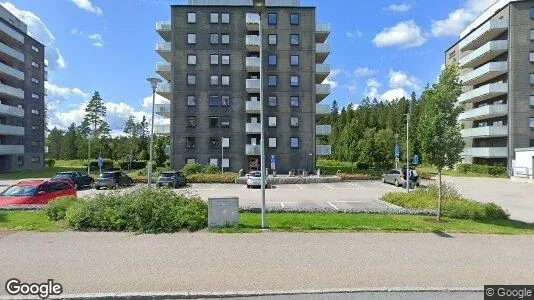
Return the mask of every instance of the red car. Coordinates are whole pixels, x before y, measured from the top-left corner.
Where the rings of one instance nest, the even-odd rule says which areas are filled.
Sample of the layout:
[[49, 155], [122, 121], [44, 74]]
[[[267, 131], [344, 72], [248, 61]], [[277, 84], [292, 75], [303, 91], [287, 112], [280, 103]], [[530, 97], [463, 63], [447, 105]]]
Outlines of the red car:
[[34, 181], [23, 181], [9, 187], [0, 194], [0, 206], [24, 205], [33, 204], [46, 204], [53, 199], [64, 196], [77, 196], [76, 191], [73, 186], [66, 181], [58, 180], [42, 181], [44, 180], [36, 180]]

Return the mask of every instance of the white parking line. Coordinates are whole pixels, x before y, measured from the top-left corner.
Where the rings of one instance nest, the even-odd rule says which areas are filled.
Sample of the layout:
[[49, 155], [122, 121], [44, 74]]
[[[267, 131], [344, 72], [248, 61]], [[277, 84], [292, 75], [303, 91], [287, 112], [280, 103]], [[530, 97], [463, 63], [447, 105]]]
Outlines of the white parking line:
[[304, 189], [298, 184], [295, 185], [300, 188], [302, 190]]
[[284, 208], [285, 207], [283, 202], [280, 203], [282, 208]]
[[217, 184], [217, 185], [210, 189], [213, 190], [214, 190], [218, 188], [221, 184]]
[[337, 210], [338, 209], [335, 205], [330, 202], [328, 202], [329, 205], [333, 207], [333, 208]]
[[371, 202], [375, 202], [372, 200], [351, 200], [349, 201], [330, 201], [329, 204], [330, 202], [337, 203], [358, 203]]
[[247, 188], [247, 186], [245, 185], [240, 189], [243, 190]]
[[333, 190], [335, 189], [335, 188], [327, 184], [323, 183], [321, 184]]

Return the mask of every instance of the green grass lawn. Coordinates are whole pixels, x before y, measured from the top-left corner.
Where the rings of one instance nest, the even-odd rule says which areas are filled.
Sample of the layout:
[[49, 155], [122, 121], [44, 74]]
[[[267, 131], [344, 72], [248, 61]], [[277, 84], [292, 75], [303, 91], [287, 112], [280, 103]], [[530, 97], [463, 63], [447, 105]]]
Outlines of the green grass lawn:
[[62, 231], [65, 227], [59, 223], [50, 220], [43, 212], [39, 211], [0, 211], [0, 230], [12, 230], [35, 231], [41, 231], [45, 232], [56, 231]]
[[[446, 169], [442, 170], [442, 175], [454, 177], [487, 177], [504, 178], [508, 178], [508, 175], [493, 176], [489, 174], [483, 174], [471, 172], [463, 173], [458, 171], [454, 169]], [[438, 170], [434, 167], [432, 166], [422, 165], [417, 167], [417, 172], [422, 173], [437, 174]]]
[[[74, 167], [58, 167], [46, 167], [40, 170], [32, 170], [18, 171], [6, 173], [0, 173], [0, 180], [11, 180], [20, 179], [41, 178], [48, 178], [52, 177], [55, 173], [63, 171], [87, 171], [87, 168], [82, 166]], [[91, 175], [93, 176], [97, 176], [97, 172], [92, 170]]]

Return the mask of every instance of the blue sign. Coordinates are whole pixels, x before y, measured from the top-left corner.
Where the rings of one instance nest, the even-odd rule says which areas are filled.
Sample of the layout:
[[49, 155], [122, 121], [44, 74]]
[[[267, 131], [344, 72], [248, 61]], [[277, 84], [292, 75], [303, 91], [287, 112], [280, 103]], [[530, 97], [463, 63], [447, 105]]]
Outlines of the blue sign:
[[398, 158], [400, 157], [400, 149], [399, 145], [396, 145], [395, 148], [395, 157]]
[[419, 163], [419, 157], [416, 153], [413, 157], [413, 164], [418, 165]]
[[103, 166], [103, 158], [100, 156], [99, 156], [97, 161], [99, 169], [100, 168]]
[[276, 170], [276, 157], [275, 155], [271, 155], [271, 168], [272, 170]]

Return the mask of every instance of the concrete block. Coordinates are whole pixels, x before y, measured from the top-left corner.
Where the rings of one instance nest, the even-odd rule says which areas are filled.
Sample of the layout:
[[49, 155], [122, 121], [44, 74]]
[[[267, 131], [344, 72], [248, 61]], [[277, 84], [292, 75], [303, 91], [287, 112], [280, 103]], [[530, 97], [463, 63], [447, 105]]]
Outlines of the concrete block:
[[208, 197], [208, 227], [211, 228], [228, 226], [232, 226], [238, 224], [239, 220], [239, 197]]

